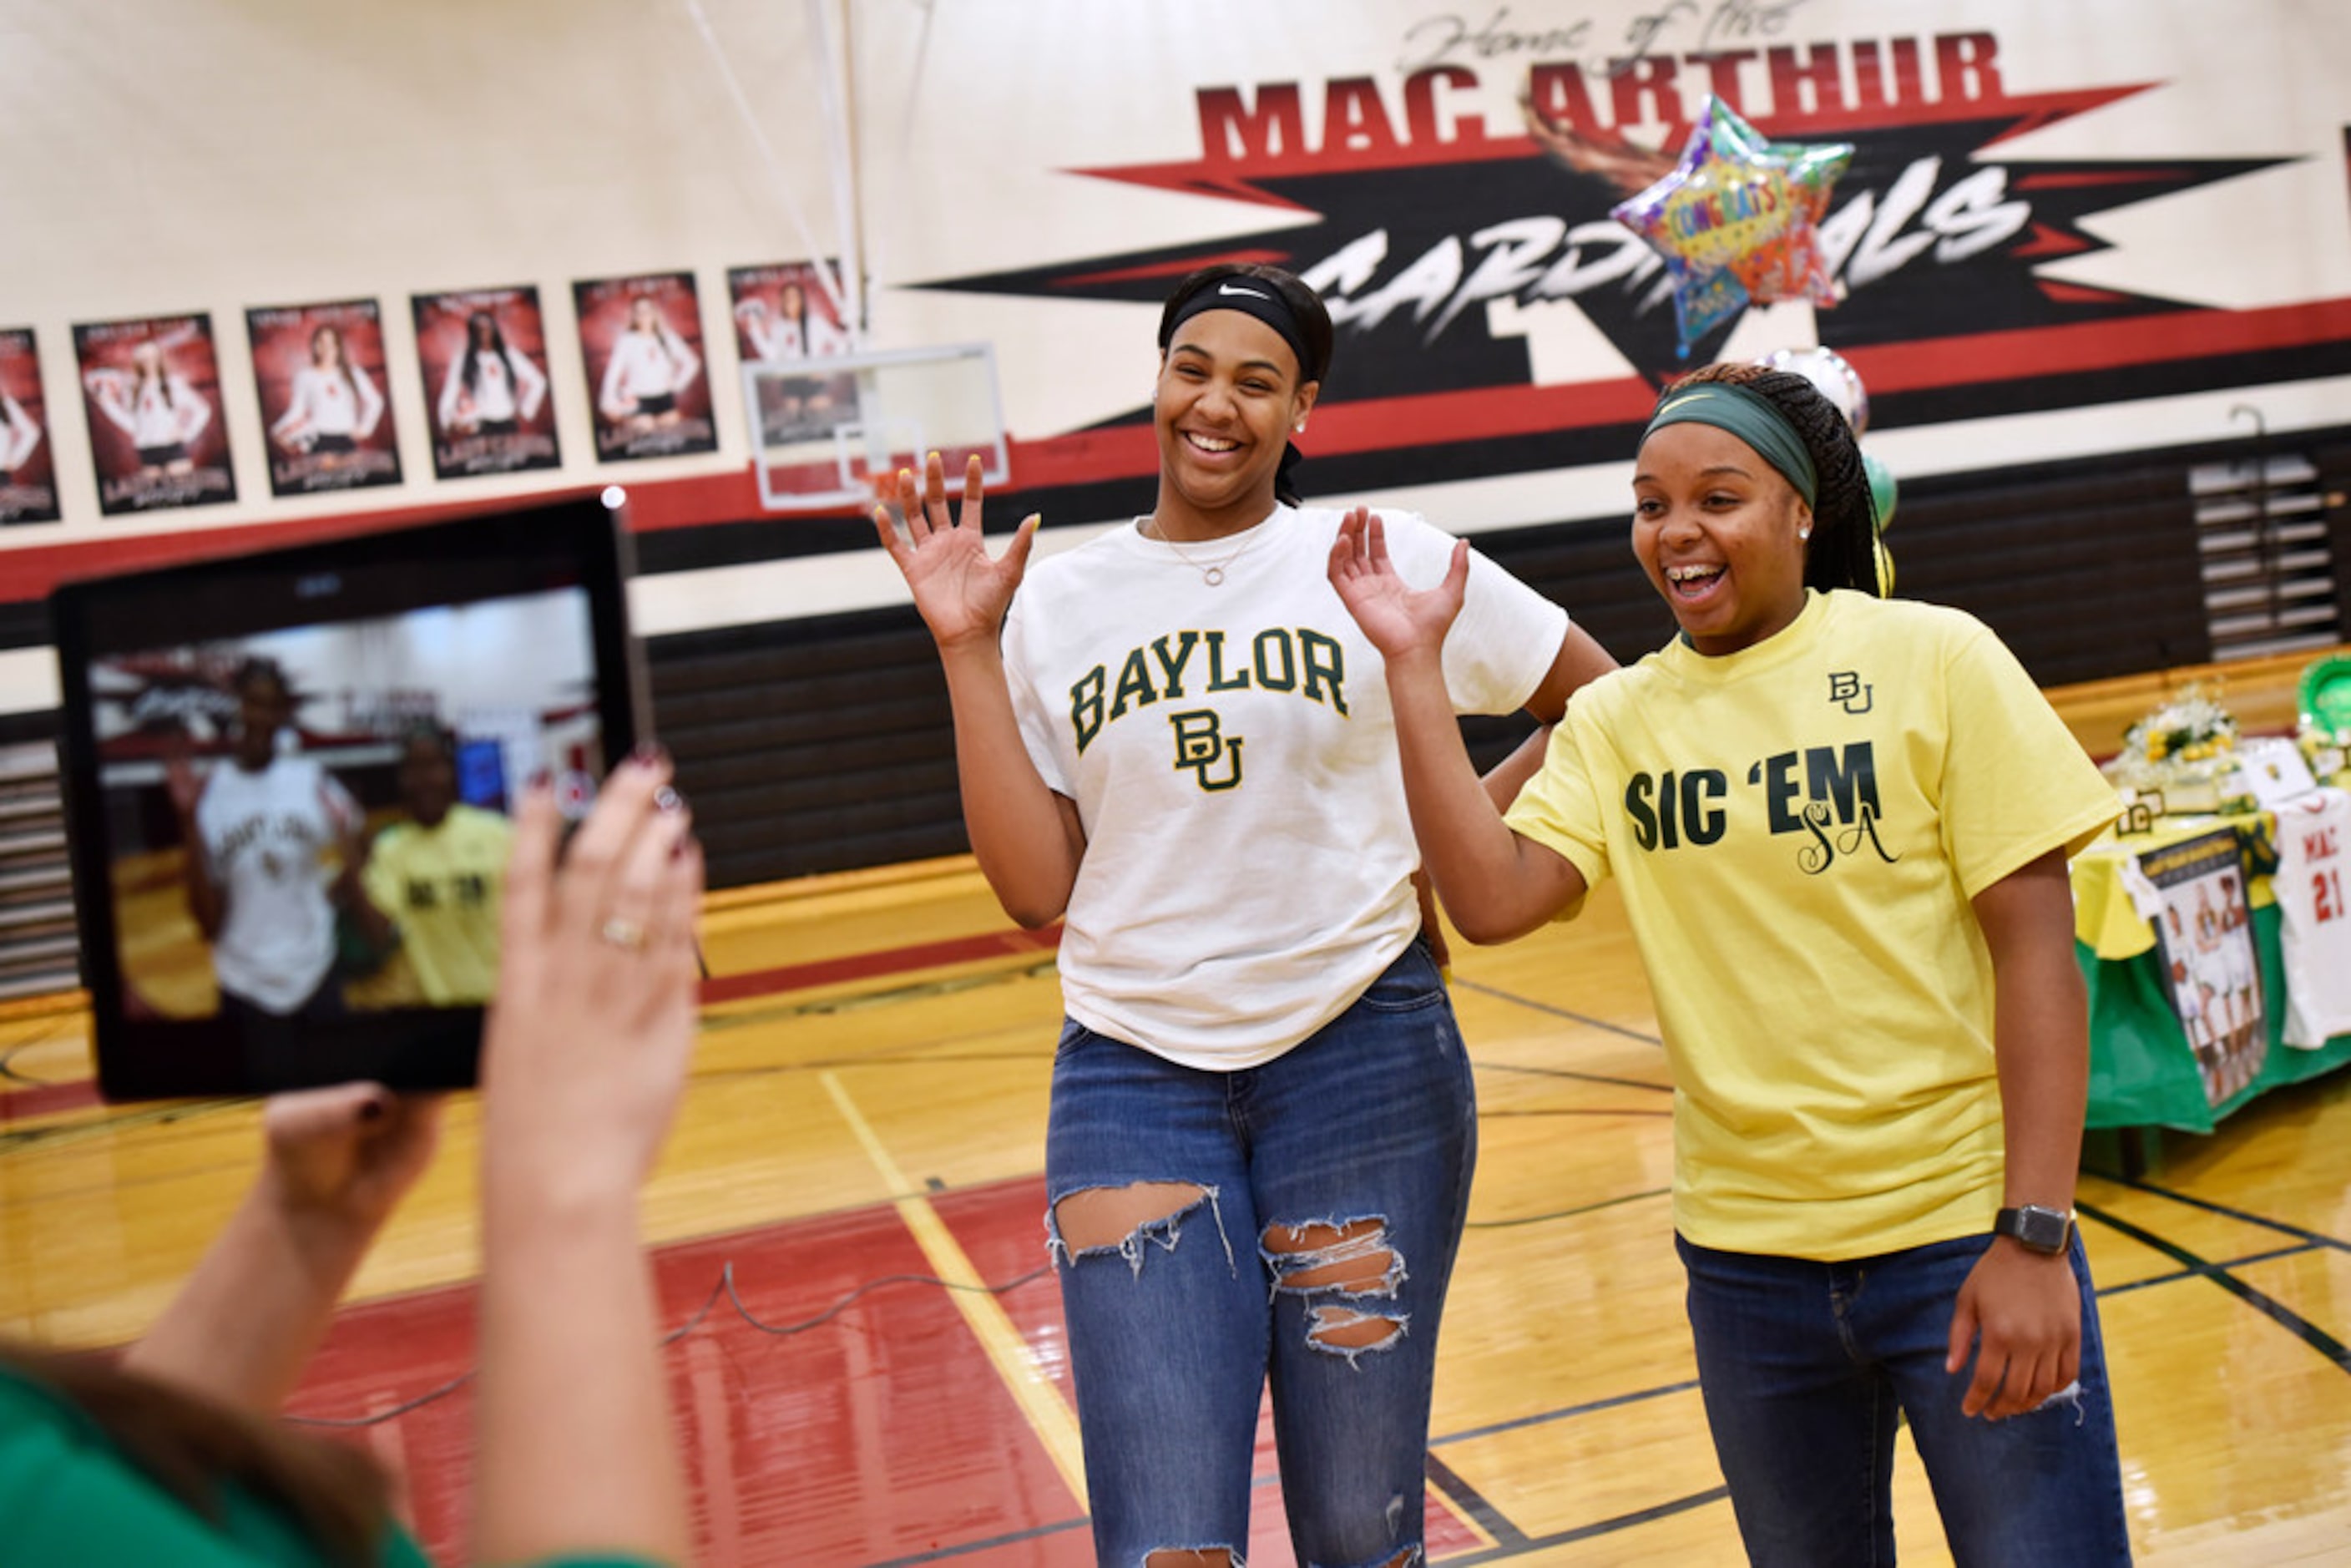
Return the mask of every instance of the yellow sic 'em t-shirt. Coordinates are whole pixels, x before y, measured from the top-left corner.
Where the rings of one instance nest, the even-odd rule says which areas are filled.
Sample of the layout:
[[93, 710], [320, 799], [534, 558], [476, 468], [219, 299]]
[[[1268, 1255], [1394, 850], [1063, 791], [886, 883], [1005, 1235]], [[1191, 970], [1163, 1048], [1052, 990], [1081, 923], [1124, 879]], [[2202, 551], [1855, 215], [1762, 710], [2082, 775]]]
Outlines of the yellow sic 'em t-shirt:
[[403, 949], [427, 1002], [442, 1006], [486, 1002], [494, 992], [499, 957], [499, 915], [504, 876], [512, 841], [511, 823], [496, 812], [457, 803], [432, 829], [406, 821], [386, 828], [373, 841], [363, 878], [368, 897], [398, 925]]
[[1795, 623], [1761, 644], [1718, 658], [1679, 642], [1576, 693], [1540, 772], [1508, 813], [1512, 829], [1569, 859], [1590, 883], [1618, 876], [1675, 1072], [1676, 1226], [1693, 1243], [1723, 1250], [1841, 1260], [1988, 1231], [1999, 1201], [2004, 1150], [1992, 1042], [1992, 968], [1970, 899], [2053, 848], [2075, 852], [2117, 815], [2117, 798], [2009, 651], [1976, 619], [1945, 608], [1841, 591], [1811, 595]]

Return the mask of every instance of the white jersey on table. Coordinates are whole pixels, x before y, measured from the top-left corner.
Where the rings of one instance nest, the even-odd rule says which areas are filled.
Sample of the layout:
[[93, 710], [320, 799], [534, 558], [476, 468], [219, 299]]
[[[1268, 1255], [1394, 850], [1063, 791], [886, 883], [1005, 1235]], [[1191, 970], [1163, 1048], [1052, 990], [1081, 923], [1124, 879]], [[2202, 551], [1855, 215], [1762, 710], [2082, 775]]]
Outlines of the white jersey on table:
[[2276, 813], [2278, 865], [2272, 885], [2281, 914], [2282, 953], [2287, 1004], [2283, 1037], [2287, 1044], [2311, 1050], [2324, 1045], [2332, 1036], [2351, 1031], [2351, 793], [2327, 787], [2282, 807]]

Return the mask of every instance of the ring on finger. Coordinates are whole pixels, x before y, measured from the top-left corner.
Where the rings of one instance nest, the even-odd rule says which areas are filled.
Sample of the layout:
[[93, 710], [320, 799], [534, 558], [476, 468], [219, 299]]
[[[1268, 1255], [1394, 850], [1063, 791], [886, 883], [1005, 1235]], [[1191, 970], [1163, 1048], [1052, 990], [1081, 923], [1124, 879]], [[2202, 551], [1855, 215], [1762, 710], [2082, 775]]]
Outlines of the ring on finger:
[[648, 934], [644, 925], [619, 915], [606, 918], [599, 929], [598, 936], [603, 942], [632, 952], [642, 951], [647, 945]]

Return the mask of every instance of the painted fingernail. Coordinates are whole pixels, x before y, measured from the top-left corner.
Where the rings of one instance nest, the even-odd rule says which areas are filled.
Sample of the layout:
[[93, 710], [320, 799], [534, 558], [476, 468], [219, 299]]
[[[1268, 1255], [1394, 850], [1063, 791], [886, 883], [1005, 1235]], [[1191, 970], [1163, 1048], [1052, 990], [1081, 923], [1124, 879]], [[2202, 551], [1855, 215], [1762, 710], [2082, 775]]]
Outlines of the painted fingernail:
[[387, 1106], [380, 1100], [370, 1099], [361, 1103], [358, 1109], [357, 1114], [360, 1120], [366, 1122], [371, 1122], [381, 1119], [385, 1113]]
[[666, 760], [667, 755], [664, 748], [657, 742], [651, 740], [640, 741], [631, 753], [631, 760], [642, 767], [654, 767]]
[[542, 767], [532, 770], [526, 782], [526, 789], [531, 790], [542, 790], [550, 787], [552, 780], [552, 775], [549, 769]]

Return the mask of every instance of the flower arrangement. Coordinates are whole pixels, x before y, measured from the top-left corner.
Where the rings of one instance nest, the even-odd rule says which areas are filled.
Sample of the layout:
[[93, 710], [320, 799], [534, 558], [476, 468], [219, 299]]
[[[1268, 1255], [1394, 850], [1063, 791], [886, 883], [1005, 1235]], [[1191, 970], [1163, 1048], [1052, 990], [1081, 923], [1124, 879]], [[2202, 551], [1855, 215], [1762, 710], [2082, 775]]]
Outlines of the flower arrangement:
[[2118, 787], [2141, 794], [2160, 794], [2167, 813], [2254, 809], [2251, 796], [2237, 779], [2238, 721], [2201, 683], [2186, 684], [2125, 732], [2122, 750], [2105, 765], [2105, 773]]

